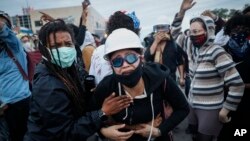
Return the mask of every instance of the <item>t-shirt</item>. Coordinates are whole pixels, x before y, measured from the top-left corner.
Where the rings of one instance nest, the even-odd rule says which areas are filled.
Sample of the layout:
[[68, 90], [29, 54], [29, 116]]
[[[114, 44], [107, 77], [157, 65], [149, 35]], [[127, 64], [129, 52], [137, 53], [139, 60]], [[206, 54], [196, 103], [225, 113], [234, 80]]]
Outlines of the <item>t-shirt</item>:
[[110, 74], [112, 74], [113, 71], [112, 70], [111, 66], [109, 62], [103, 58], [104, 54], [104, 47], [106, 46], [102, 45], [100, 46], [94, 50], [91, 60], [91, 64], [90, 66], [89, 73], [90, 75], [94, 75], [95, 77], [95, 81], [97, 85], [105, 76], [106, 76]]

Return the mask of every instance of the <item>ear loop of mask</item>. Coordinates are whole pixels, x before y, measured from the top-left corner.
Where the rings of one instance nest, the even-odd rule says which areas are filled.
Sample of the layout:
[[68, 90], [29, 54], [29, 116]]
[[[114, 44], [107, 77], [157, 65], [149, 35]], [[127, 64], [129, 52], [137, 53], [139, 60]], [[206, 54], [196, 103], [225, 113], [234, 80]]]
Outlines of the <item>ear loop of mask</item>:
[[[52, 54], [52, 50], [49, 48], [48, 48], [45, 46], [43, 44], [40, 39], [39, 42], [41, 45], [41, 46], [45, 47], [48, 52], [51, 57], [52, 55], [52, 57], [55, 61], [54, 54]], [[49, 59], [46, 57], [42, 55], [42, 58], [47, 61], [49, 62]], [[57, 64], [56, 60], [55, 62], [58, 66], [60, 64]], [[57, 48], [57, 53], [59, 53], [58, 50]], [[60, 59], [59, 61], [61, 62]], [[58, 57], [59, 57], [59, 56], [58, 55]]]

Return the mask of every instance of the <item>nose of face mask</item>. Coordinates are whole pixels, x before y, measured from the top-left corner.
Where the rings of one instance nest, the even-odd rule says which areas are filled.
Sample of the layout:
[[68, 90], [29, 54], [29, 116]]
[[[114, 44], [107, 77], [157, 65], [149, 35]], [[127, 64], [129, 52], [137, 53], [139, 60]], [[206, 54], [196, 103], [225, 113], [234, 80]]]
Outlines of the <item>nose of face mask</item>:
[[76, 53], [77, 54], [74, 46], [72, 47], [62, 47], [58, 48], [58, 52], [57, 49], [52, 49], [51, 51], [48, 49], [51, 54], [52, 62], [53, 63], [63, 68], [65, 68], [70, 67], [73, 63], [76, 57]]

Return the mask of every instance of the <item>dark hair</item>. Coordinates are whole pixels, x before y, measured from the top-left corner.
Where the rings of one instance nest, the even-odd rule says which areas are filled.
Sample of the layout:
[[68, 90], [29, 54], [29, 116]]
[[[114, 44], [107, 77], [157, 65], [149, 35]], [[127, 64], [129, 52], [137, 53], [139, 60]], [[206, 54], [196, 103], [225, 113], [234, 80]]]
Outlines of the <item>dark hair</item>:
[[24, 35], [20, 38], [21, 40], [26, 37], [29, 39], [30, 39], [30, 36], [28, 35]]
[[[53, 34], [54, 38], [55, 41], [56, 39], [56, 33], [60, 31], [67, 32], [71, 35], [72, 41], [74, 38], [73, 33], [71, 29], [66, 25], [64, 21], [60, 19], [56, 19], [44, 25], [41, 29], [39, 33], [39, 41], [40, 39], [39, 45], [39, 49], [42, 55], [48, 59], [48, 61], [44, 60], [44, 63], [51, 72], [56, 76], [64, 83], [68, 90], [68, 94], [67, 92], [68, 97], [72, 100], [72, 102], [75, 107], [75, 111], [74, 112], [79, 115], [82, 115], [84, 111], [84, 107], [85, 101], [84, 103], [83, 89], [79, 86], [80, 82], [78, 76], [78, 74], [74, 65], [68, 69], [66, 70], [59, 67], [51, 62], [51, 57], [47, 47], [49, 47], [50, 41], [49, 35]], [[56, 47], [58, 53], [58, 49], [56, 45]], [[52, 53], [52, 57], [54, 57], [53, 55]], [[59, 63], [61, 63], [60, 61], [59, 59]]]
[[248, 15], [235, 15], [227, 21], [224, 28], [224, 34], [229, 35], [233, 32], [235, 31], [236, 32], [246, 32], [249, 36], [250, 32], [250, 16]]
[[242, 11], [242, 14], [248, 14], [246, 13], [250, 12], [250, 5], [246, 6]]
[[76, 25], [72, 24], [67, 24], [68, 27], [73, 31], [74, 37], [75, 38], [76, 38], [79, 32], [79, 29]]
[[113, 31], [120, 28], [125, 28], [130, 30], [134, 32], [138, 35], [139, 34], [139, 30], [134, 28], [134, 24], [132, 18], [131, 18], [122, 12], [120, 11], [115, 12], [113, 15], [112, 14], [109, 18], [107, 25], [106, 31], [108, 35], [112, 33], [112, 31]]

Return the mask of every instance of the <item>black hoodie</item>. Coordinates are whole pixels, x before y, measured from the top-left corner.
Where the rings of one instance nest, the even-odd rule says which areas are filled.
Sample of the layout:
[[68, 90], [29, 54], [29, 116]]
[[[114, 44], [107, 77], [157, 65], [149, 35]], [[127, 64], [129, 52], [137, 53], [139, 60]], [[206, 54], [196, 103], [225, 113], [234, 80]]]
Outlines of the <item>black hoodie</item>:
[[31, 96], [28, 124], [27, 126], [28, 130], [24, 139], [24, 141], [82, 141], [87, 140], [88, 137], [92, 135], [100, 129], [102, 122], [99, 116], [98, 111], [87, 112], [79, 117], [74, 114], [75, 109], [71, 100], [67, 95], [68, 91], [64, 83], [51, 72], [47, 68], [44, 64], [40, 63], [36, 68], [36, 72], [34, 76], [33, 85], [32, 98]]
[[[147, 63], [143, 65], [143, 74], [142, 76], [144, 81], [145, 89], [147, 97], [142, 98], [138, 99], [136, 98], [133, 103], [127, 109], [127, 118], [126, 115], [126, 108], [117, 114], [113, 116], [114, 122], [124, 123], [128, 125], [132, 125], [142, 123], [149, 123], [152, 119], [152, 114], [150, 97], [152, 93], [153, 98], [154, 112], [155, 118], [159, 113], [163, 113], [163, 99], [170, 103], [174, 111], [170, 117], [162, 122], [159, 127], [161, 131], [162, 135], [165, 135], [175, 127], [186, 117], [189, 112], [188, 104], [183, 94], [179, 88], [169, 75], [169, 70], [163, 65], [158, 64], [154, 63]], [[99, 84], [94, 95], [98, 107], [97, 108], [101, 107], [104, 100], [107, 97], [113, 92], [117, 95], [119, 95], [118, 84], [117, 80], [116, 80], [114, 75], [109, 75], [104, 78]], [[147, 139], [140, 136], [133, 135], [129, 140], [133, 140], [142, 141]], [[161, 136], [163, 137], [157, 138], [157, 140], [166, 140], [166, 136]], [[121, 94], [124, 95], [125, 93], [123, 88], [121, 88]], [[164, 85], [166, 79], [166, 87]], [[166, 90], [164, 94], [164, 86]], [[125, 120], [122, 119], [126, 116]]]

